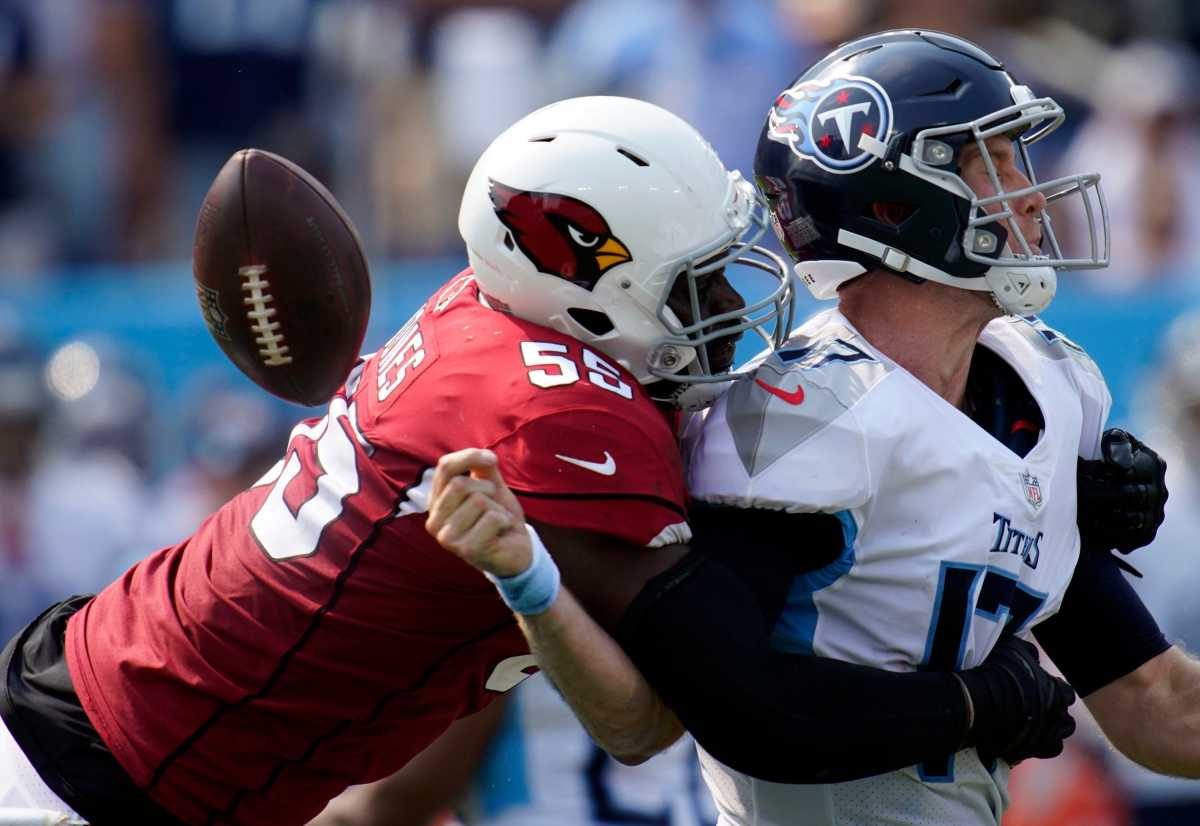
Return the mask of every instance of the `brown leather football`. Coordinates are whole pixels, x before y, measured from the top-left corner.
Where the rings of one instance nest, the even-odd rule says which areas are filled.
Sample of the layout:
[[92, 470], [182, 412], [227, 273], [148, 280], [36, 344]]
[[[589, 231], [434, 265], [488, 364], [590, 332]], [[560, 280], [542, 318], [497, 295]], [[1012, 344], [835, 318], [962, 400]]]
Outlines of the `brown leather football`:
[[226, 355], [257, 385], [286, 400], [305, 405], [324, 404], [345, 380], [358, 355], [369, 319], [371, 292], [369, 270], [357, 232], [337, 200], [311, 175], [283, 157], [259, 149], [243, 149], [234, 154], [218, 173], [201, 206], [193, 245], [193, 270], [201, 312], [211, 334]]

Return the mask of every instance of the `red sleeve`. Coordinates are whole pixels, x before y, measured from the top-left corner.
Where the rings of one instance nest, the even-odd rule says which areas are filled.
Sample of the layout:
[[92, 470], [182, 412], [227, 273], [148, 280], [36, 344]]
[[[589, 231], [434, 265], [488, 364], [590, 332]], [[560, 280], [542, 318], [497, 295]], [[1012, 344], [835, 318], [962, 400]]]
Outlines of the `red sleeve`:
[[502, 472], [531, 520], [609, 534], [638, 545], [655, 547], [691, 539], [686, 523], [685, 492], [681, 461], [675, 441], [666, 422], [651, 409], [650, 418], [625, 416], [612, 409], [576, 409], [549, 413], [530, 420], [492, 447], [499, 457]]
[[602, 532], [638, 545], [654, 547], [690, 539], [685, 519], [685, 486], [678, 446], [671, 424], [626, 371], [611, 363], [601, 372], [588, 366], [604, 359], [567, 335], [483, 307], [470, 278], [454, 280], [425, 311], [412, 319], [365, 366], [355, 399], [362, 436], [377, 448], [372, 463], [383, 468], [398, 490], [421, 489], [425, 473], [443, 454], [469, 447], [489, 447], [500, 456], [502, 472], [531, 519], [560, 527]]

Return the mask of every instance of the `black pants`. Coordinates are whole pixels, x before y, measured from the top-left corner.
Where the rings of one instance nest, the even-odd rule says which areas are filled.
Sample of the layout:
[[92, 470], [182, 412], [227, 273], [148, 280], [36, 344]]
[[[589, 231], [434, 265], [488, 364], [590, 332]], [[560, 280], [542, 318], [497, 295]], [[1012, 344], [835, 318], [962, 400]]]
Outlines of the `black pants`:
[[82, 707], [70, 678], [63, 644], [68, 620], [92, 598], [79, 595], [50, 607], [7, 644], [0, 656], [0, 717], [46, 785], [93, 826], [136, 824], [140, 826], [183, 826], [182, 822], [165, 812], [134, 784], [99, 736]]

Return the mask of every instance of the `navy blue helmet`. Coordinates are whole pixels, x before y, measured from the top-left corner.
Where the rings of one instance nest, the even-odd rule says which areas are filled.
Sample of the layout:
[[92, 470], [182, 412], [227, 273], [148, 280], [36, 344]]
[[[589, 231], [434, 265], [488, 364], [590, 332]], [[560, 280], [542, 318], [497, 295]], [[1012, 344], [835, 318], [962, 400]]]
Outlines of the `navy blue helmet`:
[[[1025, 314], [1041, 312], [1055, 294], [1058, 270], [1104, 267], [1109, 262], [1108, 218], [1097, 174], [1078, 174], [1038, 183], [1026, 148], [1063, 123], [1062, 107], [1015, 82], [999, 61], [966, 39], [938, 32], [897, 30], [878, 33], [844, 44], [806, 71], [776, 98], [761, 134], [755, 160], [756, 181], [770, 203], [775, 230], [796, 263], [796, 272], [817, 298], [834, 298], [838, 286], [862, 273], [881, 268], [966, 289], [990, 292], [1004, 312]], [[1045, 209], [1037, 216], [1042, 238], [1026, 238], [1018, 227], [1010, 201], [1040, 192], [1048, 205], [1074, 206], [1085, 248], [1080, 255], [1065, 255]], [[1005, 192], [986, 141], [998, 135], [1012, 139], [1030, 186]], [[959, 174], [963, 149], [978, 147], [994, 193], [979, 197]]]

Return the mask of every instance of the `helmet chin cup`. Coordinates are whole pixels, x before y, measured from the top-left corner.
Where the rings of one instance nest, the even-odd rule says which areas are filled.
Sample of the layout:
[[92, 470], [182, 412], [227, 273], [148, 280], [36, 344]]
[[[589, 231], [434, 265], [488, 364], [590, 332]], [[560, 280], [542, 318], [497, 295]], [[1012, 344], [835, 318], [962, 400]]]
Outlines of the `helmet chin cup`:
[[837, 290], [841, 285], [866, 272], [865, 268], [856, 262], [847, 260], [811, 260], [796, 263], [793, 268], [796, 276], [809, 290], [816, 300], [828, 300], [837, 298]]
[[1014, 315], [1034, 315], [1044, 311], [1055, 295], [1057, 286], [1057, 271], [1052, 266], [1038, 266], [1032, 264], [1028, 266], [994, 266], [985, 273], [984, 278], [997, 303], [1004, 312]]
[[734, 383], [734, 378], [726, 381], [680, 385], [681, 390], [671, 400], [672, 404], [678, 409], [688, 412], [698, 412], [709, 407], [728, 391]]

